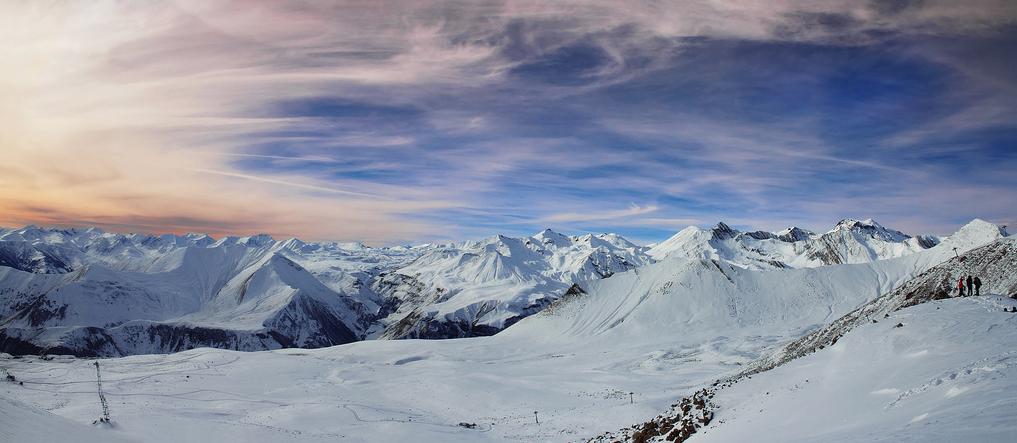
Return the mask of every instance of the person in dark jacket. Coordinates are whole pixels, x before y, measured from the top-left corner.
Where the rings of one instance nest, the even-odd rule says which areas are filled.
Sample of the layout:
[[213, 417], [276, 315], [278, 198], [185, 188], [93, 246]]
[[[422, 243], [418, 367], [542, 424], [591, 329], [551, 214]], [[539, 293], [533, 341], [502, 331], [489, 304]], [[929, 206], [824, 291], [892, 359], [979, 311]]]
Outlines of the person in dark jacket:
[[974, 295], [973, 276], [969, 275], [966, 280], [967, 294], [970, 296]]
[[973, 281], [974, 287], [976, 292], [975, 293], [976, 295], [980, 295], [980, 288], [982, 284], [980, 278], [976, 276]]
[[964, 278], [962, 277], [960, 278], [959, 278], [957, 286], [959, 295], [961, 297], [965, 296], [964, 285]]

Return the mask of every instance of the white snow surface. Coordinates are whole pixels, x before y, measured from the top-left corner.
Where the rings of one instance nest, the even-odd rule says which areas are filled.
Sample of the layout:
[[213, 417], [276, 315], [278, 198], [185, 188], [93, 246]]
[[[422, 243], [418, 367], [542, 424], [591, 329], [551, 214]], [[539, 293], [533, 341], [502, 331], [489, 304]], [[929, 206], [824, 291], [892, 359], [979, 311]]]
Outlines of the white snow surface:
[[7, 442], [23, 442], [27, 443], [72, 441], [80, 443], [107, 443], [136, 442], [140, 440], [124, 436], [119, 430], [82, 424], [40, 409], [34, 406], [19, 401], [4, 397], [0, 397], [0, 441]]
[[[717, 261], [673, 258], [585, 284], [586, 294], [571, 295], [495, 336], [452, 340], [367, 341], [314, 350], [292, 349], [247, 353], [213, 349], [197, 349], [170, 355], [141, 355], [101, 361], [117, 432], [144, 441], [552, 441], [577, 441], [646, 420], [666, 409], [673, 401], [722, 377], [740, 372], [748, 363], [859, 306], [953, 256], [1002, 237], [998, 227], [976, 220], [936, 247], [904, 257], [870, 263], [787, 270], [753, 271]], [[999, 422], [1000, 415], [1012, 410], [1014, 386], [1011, 345], [1017, 337], [1017, 316], [1002, 313], [1002, 306], [1014, 303], [994, 296], [919, 306], [895, 313], [907, 326], [891, 330], [887, 321], [847, 334], [838, 345], [768, 373], [760, 374], [717, 395], [717, 403], [743, 413], [717, 418], [716, 427], [694, 438], [761, 438], [759, 429], [784, 407], [816, 420], [787, 435], [806, 442], [815, 434], [847, 441], [856, 431], [861, 438], [905, 435], [919, 441], [940, 439], [933, 432], [953, 425], [970, 430], [971, 441], [991, 441], [1013, 427]], [[25, 387], [0, 382], [0, 393], [81, 423], [91, 423], [98, 409], [90, 360], [22, 358], [0, 358], [0, 364], [25, 382]], [[983, 411], [988, 406], [1006, 406], [969, 426], [936, 409]], [[835, 407], [837, 395], [846, 396], [842, 414], [874, 428], [845, 425], [821, 409]], [[810, 406], [770, 402], [764, 391]], [[729, 434], [721, 434], [726, 423], [736, 423]], [[887, 406], [905, 392], [912, 392], [893, 406]], [[460, 427], [459, 422], [476, 423], [476, 429]], [[792, 388], [808, 377], [806, 388]]]
[[911, 441], [936, 442], [1012, 442], [1017, 434], [1014, 412], [1017, 408], [1017, 350], [1013, 345], [1017, 339], [1017, 314], [1002, 311], [1017, 304], [1012, 300], [997, 295], [930, 302], [895, 312], [885, 319], [856, 328], [832, 346], [719, 391], [714, 400], [720, 407], [713, 423], [689, 440], [694, 443], [743, 441], [766, 442], [888, 442]]

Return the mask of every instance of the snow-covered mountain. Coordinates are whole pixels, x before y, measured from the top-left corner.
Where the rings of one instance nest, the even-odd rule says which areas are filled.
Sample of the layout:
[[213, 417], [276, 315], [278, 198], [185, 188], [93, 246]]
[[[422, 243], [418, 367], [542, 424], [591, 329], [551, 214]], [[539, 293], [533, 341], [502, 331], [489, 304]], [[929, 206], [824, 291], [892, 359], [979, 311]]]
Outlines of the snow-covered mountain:
[[[795, 344], [860, 309], [890, 300], [935, 299], [941, 280], [974, 271], [984, 278], [983, 293], [1013, 290], [1012, 264], [1017, 262], [1017, 251], [997, 226], [976, 220], [934, 247], [907, 256], [861, 264], [754, 271], [717, 260], [674, 257], [578, 285], [539, 314], [529, 316], [497, 335], [463, 340], [371, 340], [319, 349], [243, 353], [214, 349], [197, 349], [169, 355], [144, 355], [102, 360], [117, 434], [143, 441], [206, 440], [288, 442], [319, 441], [579, 441], [602, 436], [604, 441], [673, 441], [671, 434], [688, 426], [686, 409], [713, 420], [692, 425], [693, 440], [826, 441], [889, 440], [1005, 441], [1016, 429], [1008, 415], [1017, 405], [1009, 393], [1017, 388], [1012, 343], [1017, 337], [1017, 314], [1002, 311], [1017, 302], [997, 295], [929, 302], [865, 319], [838, 338], [764, 372], [753, 372]], [[90, 423], [97, 415], [92, 360], [64, 358], [11, 357], [0, 354], [0, 364], [25, 384], [0, 383], [0, 395], [81, 423]]]
[[476, 242], [468, 242], [431, 249], [407, 266], [383, 277], [376, 286], [379, 292], [398, 302], [399, 308], [387, 320], [382, 336], [389, 338], [436, 338], [490, 335], [529, 315], [538, 312], [565, 294], [573, 284], [608, 277], [652, 262], [643, 248], [613, 234], [567, 236], [547, 229], [531, 237], [516, 238], [497, 236]]
[[177, 351], [204, 346], [241, 350], [326, 346], [371, 338], [448, 338], [491, 335], [543, 310], [565, 295], [583, 292], [593, 281], [675, 258], [711, 258], [721, 265], [750, 269], [806, 268], [838, 263], [861, 263], [923, 251], [941, 241], [931, 237], [912, 237], [873, 222], [846, 220], [821, 236], [795, 227], [778, 233], [736, 231], [721, 223], [709, 231], [692, 227], [651, 248], [638, 246], [614, 234], [568, 236], [548, 229], [529, 237], [494, 236], [483, 240], [444, 244], [374, 248], [355, 243], [309, 243], [294, 239], [278, 241], [266, 235], [215, 239], [203, 234], [174, 235], [114, 234], [95, 229], [47, 229], [33, 226], [0, 230], [0, 349], [18, 353], [65, 353], [102, 356]]
[[940, 242], [939, 238], [932, 236], [911, 236], [895, 230], [886, 228], [871, 219], [862, 221], [846, 219], [841, 221], [829, 232], [820, 235], [798, 227], [791, 227], [775, 233], [763, 231], [740, 232], [721, 222], [711, 229], [702, 229], [694, 226], [684, 229], [669, 239], [656, 245], [648, 251], [649, 255], [657, 260], [673, 256], [721, 260], [747, 269], [768, 269], [814, 267], [834, 264], [863, 263], [908, 255], [934, 246]]
[[207, 235], [163, 236], [106, 233], [96, 229], [45, 229], [32, 226], [0, 232], [0, 349], [18, 353], [46, 352], [104, 356], [177, 351], [203, 346], [242, 350], [327, 346], [365, 339], [369, 336], [444, 338], [492, 334], [537, 311], [567, 292], [573, 283], [607, 276], [650, 262], [643, 249], [612, 233], [571, 237], [547, 230], [532, 237], [514, 238], [498, 236], [483, 241], [409, 247], [372, 248], [356, 243], [308, 243], [295, 239], [277, 241], [266, 235], [213, 239]]
[[[912, 277], [888, 291], [825, 325], [748, 363], [737, 374], [719, 380], [690, 398], [698, 401], [694, 410], [675, 407], [651, 420], [601, 437], [595, 441], [683, 441], [695, 433], [697, 441], [729, 441], [748, 438], [755, 441], [870, 441], [931, 440], [1007, 441], [1016, 426], [1006, 422], [1004, 413], [989, 412], [1017, 406], [1013, 396], [999, 393], [1015, 386], [997, 381], [1017, 372], [1017, 357], [1005, 344], [1008, 336], [1017, 335], [1014, 299], [1017, 295], [1017, 239], [1002, 236], [1001, 229], [977, 220], [929, 251], [872, 265], [858, 266], [892, 278], [898, 271], [910, 268]], [[952, 288], [958, 278], [976, 275], [983, 279], [982, 296], [958, 299]], [[831, 267], [819, 271], [824, 275], [846, 267]], [[820, 287], [829, 284], [830, 278], [821, 278]], [[738, 325], [735, 329], [742, 333], [747, 325]], [[776, 433], [773, 423], [784, 423]], [[789, 324], [804, 324], [791, 318]], [[823, 302], [803, 306], [823, 306]]]
[[361, 245], [309, 244], [293, 239], [279, 242], [267, 236], [227, 237], [216, 241], [205, 235], [157, 236], [110, 234], [95, 229], [67, 230], [29, 228], [0, 232], [0, 256], [6, 260], [0, 271], [0, 347], [11, 352], [26, 353], [51, 352], [84, 355], [122, 355], [157, 352], [171, 352], [203, 346], [245, 350], [325, 346], [361, 340], [380, 309], [381, 301], [369, 288], [373, 279], [383, 270], [401, 267], [419, 255], [417, 248], [366, 248]]

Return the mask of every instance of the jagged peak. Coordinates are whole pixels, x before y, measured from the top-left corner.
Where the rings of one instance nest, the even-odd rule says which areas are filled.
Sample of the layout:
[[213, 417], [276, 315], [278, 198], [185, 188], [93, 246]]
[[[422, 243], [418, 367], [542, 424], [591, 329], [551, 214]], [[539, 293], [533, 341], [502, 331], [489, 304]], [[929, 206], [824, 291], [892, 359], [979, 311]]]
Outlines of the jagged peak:
[[595, 236], [597, 238], [615, 246], [618, 246], [627, 248], [638, 247], [637, 245], [624, 237], [615, 233], [602, 233]]
[[739, 232], [728, 225], [721, 221], [720, 220], [711, 230], [713, 236], [718, 239], [725, 239], [732, 238], [738, 234]]
[[878, 224], [871, 218], [863, 220], [859, 220], [851, 218], [846, 218], [841, 220], [836, 223], [835, 228], [849, 229], [853, 228], [857, 226], [878, 226]]
[[549, 228], [547, 228], [532, 237], [534, 239], [543, 244], [552, 244], [556, 246], [564, 246], [572, 243], [572, 239], [568, 236], [555, 231]]
[[792, 226], [776, 232], [774, 233], [778, 235], [783, 235], [795, 233], [802, 233], [810, 235], [816, 234], [810, 230], [796, 226]]
[[217, 244], [238, 245], [256, 247], [264, 246], [276, 242], [269, 234], [258, 234], [256, 235], [242, 237], [236, 236], [227, 236], [218, 241]]
[[871, 218], [863, 220], [849, 219], [842, 219], [828, 234], [840, 231], [848, 231], [870, 236], [873, 238], [889, 242], [902, 242], [911, 238], [911, 236], [902, 232], [892, 229], [886, 228]]
[[34, 224], [28, 224], [30, 225], [26, 225], [19, 229], [17, 229], [17, 232], [22, 232], [22, 233], [26, 232], [41, 231], [47, 231], [47, 229]]
[[298, 249], [303, 247], [307, 245], [304, 241], [294, 237], [290, 237], [282, 242], [284, 248], [291, 248]]
[[794, 242], [806, 240], [816, 235], [815, 233], [809, 230], [797, 227], [798, 226], [791, 226], [775, 233], [779, 239], [790, 242]]
[[559, 237], [566, 237], [565, 235], [553, 230], [554, 229], [548, 228], [546, 228], [533, 236], [535, 237], [539, 237], [537, 236], [544, 237], [552, 236]]
[[249, 244], [253, 242], [256, 243], [261, 244], [273, 242], [275, 241], [271, 235], [262, 233], [263, 234], [258, 234], [246, 237], [241, 238], [242, 241]]

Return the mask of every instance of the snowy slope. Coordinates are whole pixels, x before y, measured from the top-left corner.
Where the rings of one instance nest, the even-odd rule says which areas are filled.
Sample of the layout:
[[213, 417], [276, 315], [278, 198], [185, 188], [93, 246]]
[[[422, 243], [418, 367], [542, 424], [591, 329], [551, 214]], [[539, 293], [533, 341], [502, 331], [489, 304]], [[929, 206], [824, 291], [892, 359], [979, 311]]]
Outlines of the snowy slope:
[[832, 346], [719, 391], [714, 400], [719, 406], [714, 422], [688, 441], [692, 442], [769, 441], [776, 442], [943, 441], [1011, 442], [1017, 433], [1017, 424], [1013, 419], [1017, 404], [1017, 353], [1012, 346], [1017, 340], [1017, 314], [1003, 312], [1003, 308], [1017, 305], [1013, 300], [995, 296], [935, 301], [896, 312], [884, 319], [857, 327]]
[[136, 442], [140, 440], [124, 436], [122, 432], [113, 429], [99, 428], [75, 422], [59, 416], [39, 409], [31, 405], [11, 399], [0, 397], [0, 441], [7, 442], [32, 443], [47, 443], [63, 441], [72, 441], [82, 443], [105, 443]]
[[[915, 276], [888, 292], [837, 318], [828, 324], [804, 336], [744, 364], [738, 374], [720, 379], [740, 382], [752, 377], [766, 374], [770, 371], [836, 344], [854, 329], [892, 317], [897, 309], [949, 297], [950, 291], [942, 285], [960, 275], [979, 275], [984, 281], [983, 291], [1009, 294], [1017, 291], [1017, 277], [1013, 272], [1017, 263], [1017, 239], [1000, 237], [999, 229], [990, 224], [975, 220], [940, 246], [913, 256], [866, 265], [834, 266], [823, 270], [869, 267], [905, 269], [915, 265], [912, 272]], [[669, 410], [655, 419], [621, 431], [617, 434], [606, 434], [601, 442], [656, 436], [654, 441], [681, 441], [704, 415], [689, 414], [672, 406]], [[747, 327], [721, 328], [728, 334], [745, 334]], [[702, 398], [713, 398], [713, 392], [702, 391]], [[727, 383], [713, 390], [724, 394]], [[961, 255], [957, 258], [951, 253], [954, 246]], [[785, 316], [782, 320], [794, 324], [795, 320]], [[723, 409], [723, 405], [706, 408]], [[994, 238], [989, 243], [971, 248]], [[685, 420], [693, 417], [693, 425]], [[779, 436], [770, 438], [779, 442]], [[771, 333], [780, 331], [770, 328]]]
[[957, 295], [954, 285], [957, 279], [969, 276], [979, 276], [983, 281], [982, 294], [992, 293], [1017, 296], [1017, 248], [1017, 238], [1007, 237], [967, 251], [925, 271], [895, 289], [848, 313], [822, 328], [794, 341], [782, 349], [754, 363], [747, 372], [751, 373], [767, 370], [831, 344], [852, 329], [874, 320], [878, 321], [893, 312], [902, 308]]
[[[365, 341], [321, 349], [240, 353], [223, 350], [197, 349], [169, 355], [147, 355], [105, 360], [113, 416], [125, 433], [144, 441], [206, 440], [287, 442], [298, 441], [577, 441], [657, 416], [676, 400], [717, 380], [740, 373], [757, 359], [951, 259], [955, 246], [961, 253], [1000, 239], [999, 228], [976, 220], [939, 246], [905, 257], [866, 264], [758, 272], [710, 261], [673, 258], [604, 279], [583, 282], [584, 292], [574, 291], [543, 313], [523, 319], [496, 336], [454, 340]], [[0, 395], [26, 402], [79, 422], [91, 422], [96, 408], [89, 361], [29, 358], [0, 360], [25, 383], [24, 387], [0, 383]], [[930, 379], [925, 372], [901, 372], [893, 387], [921, 386]], [[1016, 323], [1004, 320], [991, 329], [1011, 343]], [[960, 346], [951, 348], [958, 360], [981, 357]], [[722, 391], [714, 401], [734, 408], [744, 396], [725, 398]], [[861, 366], [868, 355], [859, 348], [851, 354]], [[1013, 377], [1006, 377], [997, 388], [1011, 390]], [[459, 427], [460, 422], [478, 425], [474, 428]]]
[[674, 256], [722, 260], [749, 269], [765, 269], [813, 267], [835, 264], [852, 263], [863, 263], [906, 255], [929, 248], [938, 243], [939, 239], [929, 236], [912, 237], [895, 230], [886, 228], [871, 219], [862, 221], [847, 219], [841, 221], [829, 232], [819, 235], [797, 227], [791, 227], [776, 233], [762, 231], [740, 232], [721, 222], [708, 231], [697, 227], [689, 227], [649, 250], [648, 254], [657, 259]]
[[490, 335], [542, 309], [565, 294], [574, 283], [596, 280], [652, 262], [643, 249], [614, 234], [567, 236], [547, 229], [531, 237], [516, 238], [497, 236], [481, 241], [450, 245], [429, 251], [404, 268], [399, 269], [378, 283], [380, 291], [401, 302], [398, 310], [387, 319], [388, 325], [382, 336], [388, 338], [436, 338]]
[[954, 257], [954, 247], [961, 253], [1004, 237], [1003, 232], [995, 225], [978, 219], [966, 225], [942, 244], [908, 256], [862, 264], [764, 271], [754, 271], [716, 260], [673, 257], [608, 279], [587, 283], [582, 288], [588, 293], [548, 309], [545, 314], [533, 319], [525, 328], [510, 330], [506, 333], [528, 334], [533, 333], [553, 337], [610, 335], [620, 335], [642, 340], [654, 340], [654, 331], [669, 327], [690, 335], [714, 336], [718, 330], [731, 330], [743, 334], [793, 334], [825, 324], [890, 290], [930, 268]]

